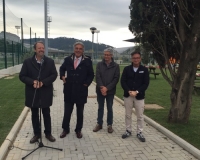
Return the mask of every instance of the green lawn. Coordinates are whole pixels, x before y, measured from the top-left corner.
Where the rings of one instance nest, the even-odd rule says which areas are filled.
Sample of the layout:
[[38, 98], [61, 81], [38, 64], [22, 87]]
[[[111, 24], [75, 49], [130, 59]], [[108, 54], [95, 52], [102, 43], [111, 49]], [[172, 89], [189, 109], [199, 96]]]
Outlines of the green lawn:
[[0, 81], [0, 136], [0, 145], [1, 145], [13, 126], [16, 121], [21, 113], [24, 107], [24, 84], [19, 81], [18, 75], [14, 75], [16, 76], [12, 79], [7, 79], [1, 78]]
[[167, 118], [170, 107], [170, 95], [171, 89], [167, 82], [164, 80], [162, 76], [159, 76], [159, 78], [155, 80], [152, 75], [149, 87], [146, 93], [146, 103], [148, 104], [155, 103], [165, 108], [161, 110], [145, 110], [145, 115], [146, 115], [154, 120], [174, 133], [190, 143], [199, 149], [200, 149], [200, 121], [200, 94], [198, 95], [194, 95], [193, 93], [192, 100], [192, 104], [190, 118], [188, 123], [186, 124], [175, 124], [167, 123]]

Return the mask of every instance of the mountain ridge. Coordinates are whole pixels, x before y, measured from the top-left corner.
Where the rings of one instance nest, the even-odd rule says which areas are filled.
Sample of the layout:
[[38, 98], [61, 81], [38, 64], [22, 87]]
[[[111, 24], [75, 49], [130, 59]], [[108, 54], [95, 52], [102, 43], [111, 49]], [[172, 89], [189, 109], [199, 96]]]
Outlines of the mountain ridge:
[[[92, 50], [92, 42], [88, 40], [81, 40], [73, 38], [63, 37], [58, 37], [56, 38], [49, 38], [48, 44], [50, 48], [55, 48], [61, 50], [70, 51], [68, 50], [73, 50], [73, 44], [76, 42], [82, 42], [84, 44], [86, 52], [87, 51]], [[98, 45], [98, 51], [102, 51], [106, 48], [110, 47], [113, 48], [112, 46], [100, 43]], [[97, 49], [97, 43], [93, 43], [93, 50], [96, 51]], [[24, 39], [24, 43], [30, 44], [30, 39]], [[43, 41], [44, 43], [45, 39], [44, 38], [40, 38], [36, 40], [39, 41]], [[32, 46], [35, 42], [35, 40], [33, 37], [31, 40], [31, 41]]]

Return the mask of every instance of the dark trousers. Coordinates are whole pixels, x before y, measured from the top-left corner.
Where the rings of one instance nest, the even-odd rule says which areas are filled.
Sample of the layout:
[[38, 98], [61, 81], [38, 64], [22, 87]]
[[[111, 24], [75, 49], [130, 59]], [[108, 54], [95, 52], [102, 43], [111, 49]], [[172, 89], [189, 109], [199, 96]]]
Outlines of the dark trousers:
[[[73, 111], [74, 103], [65, 103], [64, 111], [64, 115], [62, 124], [62, 128], [66, 131], [68, 131], [66, 132], [70, 131], [70, 123], [71, 115]], [[75, 132], [80, 132], [83, 126], [83, 118], [84, 104], [76, 104], [77, 120], [76, 129], [75, 127]]]
[[[44, 121], [44, 125], [45, 129], [44, 131], [45, 135], [47, 135], [51, 134], [51, 122], [50, 111], [50, 107], [46, 107], [48, 108], [42, 108], [42, 112]], [[32, 114], [32, 124], [35, 136], [36, 135], [41, 135], [41, 131], [39, 123], [39, 108], [31, 108]]]
[[103, 121], [104, 109], [104, 104], [106, 98], [107, 110], [107, 125], [112, 125], [113, 123], [113, 102], [114, 96], [115, 95], [111, 94], [104, 96], [101, 94], [97, 94], [98, 110], [98, 115], [97, 122], [99, 125], [103, 125]]

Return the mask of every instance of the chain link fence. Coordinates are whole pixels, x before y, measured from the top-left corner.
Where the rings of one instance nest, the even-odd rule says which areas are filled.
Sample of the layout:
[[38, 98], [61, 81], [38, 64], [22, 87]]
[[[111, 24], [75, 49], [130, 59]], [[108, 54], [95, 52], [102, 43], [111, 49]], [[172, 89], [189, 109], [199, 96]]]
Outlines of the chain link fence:
[[[23, 22], [23, 18], [19, 18], [15, 16], [6, 4], [5, 5], [5, 13], [3, 10], [3, 5], [2, 0], [0, 0], [0, 17], [1, 15], [0, 22], [0, 69], [8, 68], [9, 67], [20, 64], [22, 63], [24, 59], [32, 55], [33, 55], [34, 51], [33, 50], [33, 46], [32, 46], [36, 41], [37, 40], [36, 35], [31, 28]], [[30, 42], [27, 42], [27, 38], [28, 40]], [[4, 27], [4, 23], [5, 21], [5, 25]]]

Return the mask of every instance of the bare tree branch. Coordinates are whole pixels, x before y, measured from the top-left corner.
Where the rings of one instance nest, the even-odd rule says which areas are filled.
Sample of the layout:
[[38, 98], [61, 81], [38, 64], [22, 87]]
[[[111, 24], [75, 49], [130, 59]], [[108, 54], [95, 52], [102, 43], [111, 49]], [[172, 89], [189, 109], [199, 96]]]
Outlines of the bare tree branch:
[[[173, 16], [172, 17], [172, 21], [173, 27], [179, 42], [182, 48], [183, 46], [183, 44], [181, 40], [178, 32], [176, 28], [174, 17], [175, 16]], [[165, 11], [167, 10], [166, 14], [167, 12], [168, 14], [168, 11], [165, 5], [164, 4], [163, 0], [161, 0], [162, 5]], [[172, 15], [173, 15], [174, 15], [173, 10], [171, 9]], [[170, 7], [172, 8], [171, 4], [170, 2]], [[171, 14], [170, 13], [170, 15], [171, 15]]]
[[[190, 28], [189, 24], [186, 23], [188, 22], [186, 22], [184, 17], [182, 13], [182, 10], [184, 9], [182, 9], [177, 1], [178, 0], [175, 0], [177, 4], [179, 10], [179, 14], [181, 18], [187, 27], [188, 28]], [[185, 6], [183, 5], [185, 4], [181, 3], [182, 6]]]

